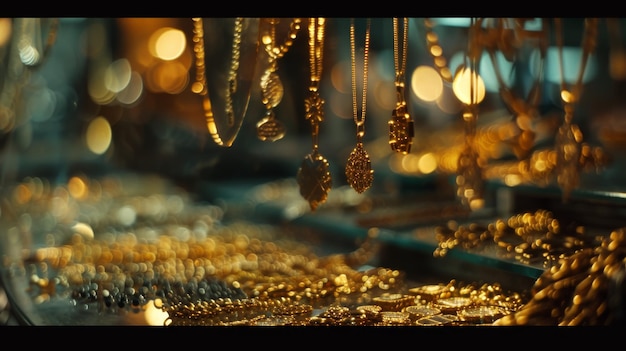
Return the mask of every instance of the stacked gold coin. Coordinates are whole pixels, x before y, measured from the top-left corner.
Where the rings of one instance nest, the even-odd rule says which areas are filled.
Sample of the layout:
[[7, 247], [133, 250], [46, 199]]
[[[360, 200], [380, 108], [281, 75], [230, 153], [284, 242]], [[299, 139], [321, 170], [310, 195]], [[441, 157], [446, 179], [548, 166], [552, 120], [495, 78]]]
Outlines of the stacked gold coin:
[[505, 292], [499, 284], [484, 284], [480, 286], [473, 284], [462, 284], [452, 280], [447, 284], [440, 284], [422, 285], [408, 289], [409, 294], [414, 294], [416, 303], [412, 306], [404, 307], [403, 311], [408, 313], [415, 325], [484, 324], [491, 324], [499, 318], [511, 313], [523, 306], [525, 299], [524, 295], [514, 292]]

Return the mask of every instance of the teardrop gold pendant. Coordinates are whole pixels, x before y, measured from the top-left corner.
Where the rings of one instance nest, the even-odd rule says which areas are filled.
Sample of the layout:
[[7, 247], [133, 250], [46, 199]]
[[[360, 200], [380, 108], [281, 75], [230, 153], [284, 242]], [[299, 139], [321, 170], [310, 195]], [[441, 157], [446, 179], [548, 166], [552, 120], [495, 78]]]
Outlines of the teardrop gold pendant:
[[301, 196], [308, 201], [312, 211], [316, 210], [318, 206], [326, 201], [328, 194], [332, 187], [332, 179], [330, 174], [328, 161], [320, 154], [315, 150], [306, 156], [302, 162], [297, 174], [297, 183], [298, 181]]
[[348, 182], [355, 191], [362, 193], [372, 186], [373, 180], [373, 174], [374, 172], [371, 167], [371, 162], [369, 156], [360, 141], [350, 154], [348, 159], [345, 172]]

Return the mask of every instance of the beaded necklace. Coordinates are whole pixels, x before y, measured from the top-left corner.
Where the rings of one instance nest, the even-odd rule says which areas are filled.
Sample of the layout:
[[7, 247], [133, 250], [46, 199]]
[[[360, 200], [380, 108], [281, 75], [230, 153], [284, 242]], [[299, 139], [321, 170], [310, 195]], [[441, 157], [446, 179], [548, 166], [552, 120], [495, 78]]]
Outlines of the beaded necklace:
[[[194, 27], [193, 34], [196, 74], [193, 90], [202, 96], [204, 112], [208, 130], [212, 138], [217, 145], [225, 147], [231, 147], [235, 140], [243, 123], [249, 100], [250, 94], [249, 86], [240, 84], [244, 80], [249, 81], [254, 72], [247, 69], [245, 74], [241, 73], [241, 61], [244, 55], [242, 46], [244, 37], [253, 35], [258, 29], [258, 19], [238, 17], [234, 19], [232, 35], [231, 53], [226, 85], [226, 89], [221, 90], [221, 94], [217, 94], [218, 97], [223, 95], [223, 111], [215, 108], [215, 104], [210, 97], [206, 71], [207, 67], [204, 40], [204, 31], [203, 18], [193, 18]], [[257, 40], [255, 40], [252, 48], [248, 47], [248, 41], [246, 41], [246, 60], [252, 55], [256, 59]], [[229, 19], [220, 19], [227, 23]], [[236, 97], [239, 104], [234, 103]], [[238, 107], [237, 112], [234, 107]]]
[[260, 84], [263, 96], [262, 101], [266, 108], [266, 115], [257, 124], [257, 135], [260, 140], [265, 141], [275, 141], [283, 138], [286, 132], [284, 124], [275, 118], [275, 114], [273, 110], [281, 101], [284, 93], [284, 88], [279, 76], [276, 72], [278, 68], [278, 60], [286, 54], [296, 38], [301, 26], [301, 18], [294, 18], [290, 25], [290, 29], [283, 44], [277, 46], [276, 39], [276, 26], [280, 20], [276, 18], [270, 18], [263, 21], [269, 26], [268, 32], [262, 36], [262, 42], [264, 45], [265, 51], [268, 56], [268, 65], [263, 75], [262, 75]]

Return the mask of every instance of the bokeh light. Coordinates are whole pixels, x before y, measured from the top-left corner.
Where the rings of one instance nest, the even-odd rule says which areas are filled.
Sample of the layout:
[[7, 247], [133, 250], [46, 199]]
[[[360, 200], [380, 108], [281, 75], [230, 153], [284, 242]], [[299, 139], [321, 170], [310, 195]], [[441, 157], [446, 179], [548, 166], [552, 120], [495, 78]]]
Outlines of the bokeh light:
[[106, 118], [100, 116], [95, 118], [89, 123], [86, 134], [86, 141], [88, 149], [92, 152], [99, 155], [105, 153], [108, 149], [111, 143], [112, 137], [112, 132], [111, 127], [109, 123]]
[[456, 97], [463, 103], [467, 105], [475, 105], [480, 103], [485, 98], [485, 86], [484, 82], [479, 74], [466, 67], [460, 68], [455, 76], [453, 83], [453, 90]]

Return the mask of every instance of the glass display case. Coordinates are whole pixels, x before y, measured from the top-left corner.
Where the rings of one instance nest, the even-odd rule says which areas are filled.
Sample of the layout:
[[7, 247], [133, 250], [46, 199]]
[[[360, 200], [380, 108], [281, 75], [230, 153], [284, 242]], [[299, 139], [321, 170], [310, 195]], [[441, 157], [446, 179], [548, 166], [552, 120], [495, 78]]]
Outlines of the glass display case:
[[0, 324], [47, 326], [356, 326], [415, 327], [624, 325], [626, 309], [625, 268], [626, 181], [623, 156], [625, 129], [623, 122], [626, 60], [622, 35], [626, 22], [618, 18], [257, 18], [0, 18], [0, 114], [2, 175], [0, 213]]

